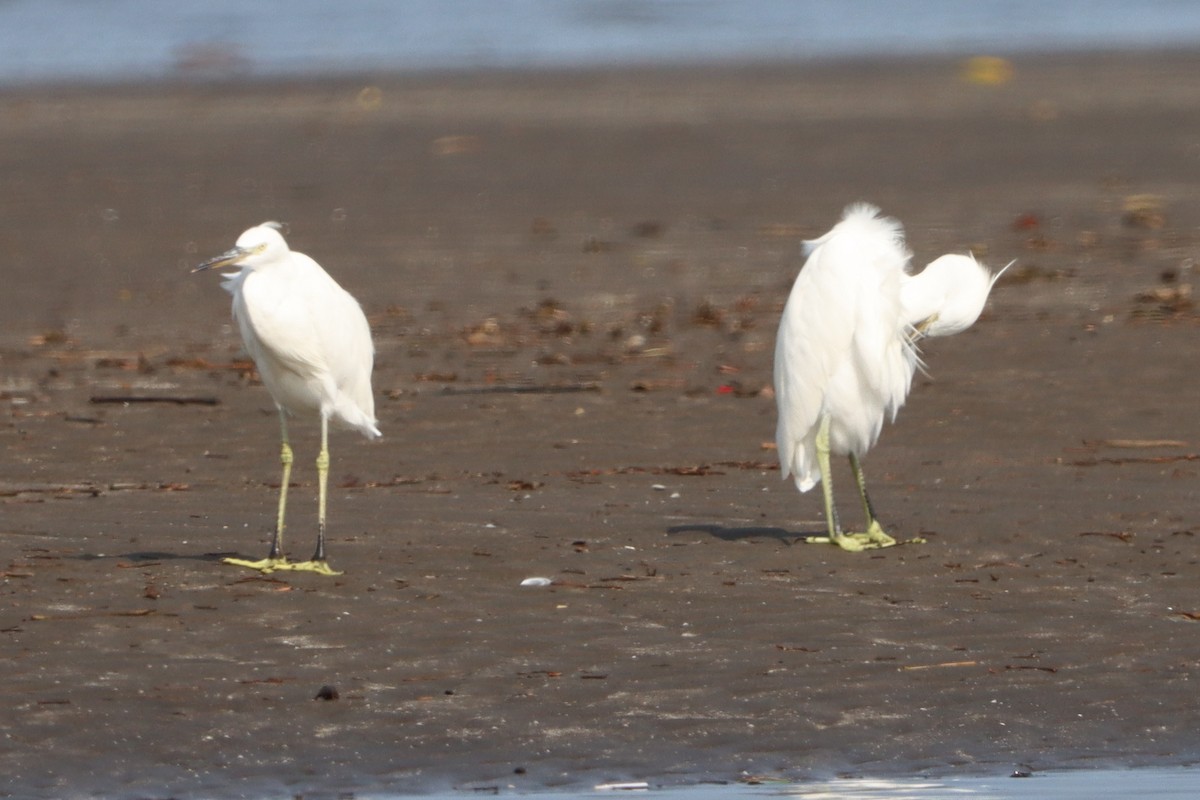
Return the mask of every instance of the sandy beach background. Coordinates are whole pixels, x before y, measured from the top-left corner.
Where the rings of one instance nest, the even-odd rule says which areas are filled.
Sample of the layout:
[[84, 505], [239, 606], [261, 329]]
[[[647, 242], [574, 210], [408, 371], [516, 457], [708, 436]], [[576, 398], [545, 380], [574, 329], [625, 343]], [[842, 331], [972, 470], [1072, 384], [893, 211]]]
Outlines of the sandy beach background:
[[[1193, 268], [1200, 222], [1200, 56], [1128, 53], [1021, 57], [973, 71], [954, 58], [709, 68], [429, 74], [420, 77], [11, 90], [0, 94], [0, 320], [0, 543], [0, 654], [6, 676], [0, 734], [1, 796], [277, 796], [509, 786], [524, 790], [633, 778], [664, 784], [853, 774], [898, 775], [1192, 763], [1197, 759], [1197, 540]], [[973, 330], [926, 347], [927, 372], [865, 463], [880, 514], [894, 532], [929, 542], [859, 557], [795, 542], [822, 527], [820, 500], [778, 480], [770, 374], [774, 329], [805, 239], [829, 228], [847, 202], [866, 199], [905, 222], [917, 263], [969, 248], [994, 267], [1018, 259]], [[311, 254], [364, 303], [376, 334], [379, 443], [334, 437], [329, 555], [344, 577], [259, 577], [218, 564], [220, 554], [264, 551], [277, 487], [277, 428], [270, 399], [243, 358], [217, 279], [187, 270], [266, 218], [288, 222], [292, 247]], [[313, 539], [315, 425], [298, 420], [288, 550], [306, 556]]]

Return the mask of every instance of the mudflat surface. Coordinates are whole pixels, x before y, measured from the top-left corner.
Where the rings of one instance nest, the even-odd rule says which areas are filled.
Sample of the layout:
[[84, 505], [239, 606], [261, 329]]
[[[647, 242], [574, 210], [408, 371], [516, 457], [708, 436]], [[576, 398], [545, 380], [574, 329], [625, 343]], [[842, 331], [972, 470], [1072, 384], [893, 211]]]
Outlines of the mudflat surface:
[[[1197, 324], [1189, 296], [1200, 228], [1200, 58], [1137, 55], [1024, 58], [1000, 86], [965, 81], [958, 61], [924, 61], [696, 70], [367, 78], [330, 83], [27, 90], [0, 95], [0, 399], [0, 661], [4, 668], [0, 796], [303, 797], [496, 786], [530, 790], [636, 778], [662, 784], [761, 777], [1005, 773], [1018, 763], [1034, 769], [1192, 763], [1200, 756], [1198, 541]], [[823, 528], [819, 492], [801, 496], [775, 469], [770, 375], [774, 330], [805, 239], [829, 229], [845, 204], [866, 198], [905, 222], [918, 265], [943, 252], [973, 249], [993, 267], [1018, 258], [973, 330], [926, 345], [928, 371], [865, 462], [877, 507], [893, 534], [929, 541], [860, 556], [797, 541]], [[313, 256], [365, 304], [376, 337], [379, 443], [334, 435], [329, 556], [344, 576], [258, 575], [219, 564], [220, 555], [265, 553], [279, 477], [275, 411], [242, 355], [217, 278], [187, 270], [266, 218], [288, 221], [292, 246]], [[316, 424], [297, 420], [288, 551], [303, 558], [314, 541]], [[839, 495], [847, 523], [859, 519], [848, 470], [839, 465]]]

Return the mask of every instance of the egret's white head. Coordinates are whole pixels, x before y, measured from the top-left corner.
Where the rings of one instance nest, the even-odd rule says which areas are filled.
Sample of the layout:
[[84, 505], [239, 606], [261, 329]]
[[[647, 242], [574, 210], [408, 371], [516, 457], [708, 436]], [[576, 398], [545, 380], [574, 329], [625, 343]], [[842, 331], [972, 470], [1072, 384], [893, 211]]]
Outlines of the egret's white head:
[[924, 336], [944, 336], [959, 333], [972, 325], [980, 316], [993, 285], [1007, 267], [992, 275], [986, 267], [968, 255], [943, 255], [928, 265], [922, 272], [905, 280], [901, 289], [901, 303], [906, 322]]
[[283, 224], [276, 222], [266, 222], [242, 232], [232, 249], [202, 263], [193, 269], [193, 273], [209, 269], [230, 266], [238, 266], [248, 269], [253, 269], [277, 261], [290, 251], [282, 234]]

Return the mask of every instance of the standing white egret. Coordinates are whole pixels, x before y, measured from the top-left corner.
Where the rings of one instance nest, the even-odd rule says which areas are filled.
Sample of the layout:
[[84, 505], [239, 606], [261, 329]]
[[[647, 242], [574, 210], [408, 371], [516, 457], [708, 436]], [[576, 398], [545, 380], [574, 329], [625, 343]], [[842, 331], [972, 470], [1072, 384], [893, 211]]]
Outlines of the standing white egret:
[[[239, 237], [234, 248], [197, 266], [192, 272], [228, 266], [240, 267], [238, 272], [225, 274], [222, 285], [233, 297], [233, 314], [245, 345], [279, 410], [282, 439], [281, 462], [283, 467], [276, 525], [269, 554], [264, 560], [225, 559], [225, 563], [257, 569], [265, 573], [280, 570], [305, 570], [336, 576], [326, 562], [325, 543], [326, 494], [329, 465], [328, 422], [359, 431], [370, 440], [378, 437], [371, 384], [374, 350], [368, 323], [359, 303], [341, 287], [311, 257], [290, 250], [280, 231], [280, 223], [268, 222], [249, 229]], [[288, 435], [288, 414], [320, 414], [321, 448], [316, 461], [319, 481], [317, 547], [312, 559], [304, 562], [289, 562], [282, 550], [287, 495], [293, 458]]]
[[[806, 244], [808, 258], [796, 280], [784, 310], [776, 342], [774, 384], [778, 409], [777, 445], [783, 478], [791, 475], [801, 493], [822, 482], [829, 536], [807, 537], [808, 542], [832, 543], [854, 552], [898, 544], [880, 525], [868, 496], [860, 459], [878, 438], [886, 412], [894, 418], [907, 397], [915, 369], [921, 364], [917, 344], [922, 337], [948, 335], [964, 330], [976, 321], [997, 278], [970, 256], [948, 255], [935, 260], [916, 276], [908, 273], [910, 257], [899, 221], [882, 216], [874, 206], [859, 204], [847, 207], [842, 219], [828, 234]], [[830, 471], [830, 453], [848, 455], [868, 521], [865, 533], [842, 532], [833, 499]]]

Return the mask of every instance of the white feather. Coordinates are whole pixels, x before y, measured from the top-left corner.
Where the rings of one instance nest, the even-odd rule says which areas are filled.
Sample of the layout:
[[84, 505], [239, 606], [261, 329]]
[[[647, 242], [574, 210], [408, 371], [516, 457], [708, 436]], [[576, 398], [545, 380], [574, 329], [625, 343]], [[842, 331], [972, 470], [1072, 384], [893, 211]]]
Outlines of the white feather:
[[966, 256], [944, 256], [916, 277], [908, 274], [910, 255], [905, 245], [901, 225], [867, 204], [849, 206], [842, 219], [830, 232], [807, 244], [808, 257], [794, 284], [783, 313], [776, 344], [774, 377], [778, 415], [776, 439], [783, 478], [791, 475], [800, 491], [808, 491], [822, 479], [816, 458], [816, 434], [822, 415], [830, 417], [830, 449], [834, 454], [862, 456], [876, 443], [886, 414], [893, 419], [905, 402], [919, 358], [916, 342], [920, 335], [948, 335], [969, 327], [979, 315], [994, 280], [983, 266]]
[[370, 439], [381, 435], [376, 423], [371, 382], [374, 353], [368, 322], [358, 302], [310, 257], [290, 250], [280, 233], [269, 225], [249, 229], [238, 240], [236, 249], [246, 254], [234, 262], [242, 269], [225, 277], [222, 285], [233, 297], [233, 314], [247, 350], [277, 405], [294, 415], [317, 412], [339, 426], [358, 430]]

